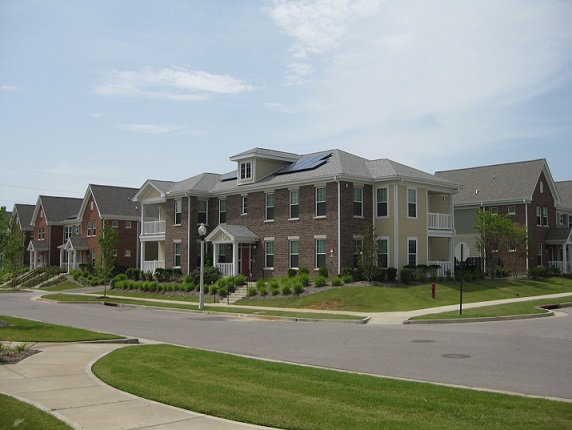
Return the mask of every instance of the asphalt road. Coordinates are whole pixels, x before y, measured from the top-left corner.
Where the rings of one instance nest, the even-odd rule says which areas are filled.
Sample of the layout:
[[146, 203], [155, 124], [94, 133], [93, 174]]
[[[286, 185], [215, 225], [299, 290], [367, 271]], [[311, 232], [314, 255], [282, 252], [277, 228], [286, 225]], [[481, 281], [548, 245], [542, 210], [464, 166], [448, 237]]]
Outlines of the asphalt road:
[[0, 294], [0, 313], [49, 322], [216, 351], [379, 375], [572, 400], [572, 308], [565, 308], [559, 317], [499, 322], [450, 324], [442, 325], [360, 325], [356, 324], [267, 321], [240, 319], [234, 316], [202, 315], [191, 312], [112, 307], [96, 305], [62, 304], [31, 301], [32, 293]]

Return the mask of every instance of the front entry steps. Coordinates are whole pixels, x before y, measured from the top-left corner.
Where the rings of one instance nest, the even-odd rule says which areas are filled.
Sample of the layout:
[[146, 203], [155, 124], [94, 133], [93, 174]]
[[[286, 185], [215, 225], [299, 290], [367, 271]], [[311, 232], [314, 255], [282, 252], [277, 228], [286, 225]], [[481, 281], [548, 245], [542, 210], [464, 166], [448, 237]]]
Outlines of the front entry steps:
[[[247, 295], [249, 284], [244, 284], [246, 285], [237, 286], [234, 293], [231, 293], [227, 300], [228, 303], [231, 304], [235, 303], [235, 302], [244, 298], [248, 296]], [[254, 285], [253, 282], [252, 285]]]

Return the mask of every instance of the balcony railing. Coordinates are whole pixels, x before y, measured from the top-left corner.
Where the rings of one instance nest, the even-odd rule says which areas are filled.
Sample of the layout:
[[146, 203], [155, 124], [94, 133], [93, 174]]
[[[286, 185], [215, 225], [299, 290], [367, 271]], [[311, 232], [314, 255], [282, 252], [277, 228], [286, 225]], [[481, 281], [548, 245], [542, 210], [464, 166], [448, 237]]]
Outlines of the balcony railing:
[[428, 228], [436, 230], [452, 230], [451, 215], [447, 214], [437, 213], [428, 213]]
[[561, 273], [570, 273], [570, 263], [566, 261], [548, 261], [548, 264], [549, 268], [557, 268], [560, 272]]
[[221, 277], [228, 277], [233, 275], [233, 263], [216, 263], [216, 267], [218, 268], [221, 273]]
[[153, 261], [144, 261], [142, 265], [142, 271], [146, 273], [147, 272], [149, 272], [154, 273], [156, 269], [161, 268], [165, 268], [165, 261], [155, 260]]
[[156, 235], [165, 234], [166, 228], [166, 224], [165, 220], [160, 220], [156, 221], [151, 221], [145, 222], [143, 223], [143, 227], [142, 234], [145, 235]]

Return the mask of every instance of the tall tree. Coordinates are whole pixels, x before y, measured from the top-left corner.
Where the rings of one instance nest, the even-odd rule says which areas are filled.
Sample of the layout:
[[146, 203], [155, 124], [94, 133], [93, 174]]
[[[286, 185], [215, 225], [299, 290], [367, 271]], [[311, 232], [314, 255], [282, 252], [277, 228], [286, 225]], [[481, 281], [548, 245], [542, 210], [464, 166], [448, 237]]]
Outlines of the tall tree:
[[104, 225], [101, 235], [98, 239], [99, 248], [100, 248], [97, 270], [99, 277], [103, 279], [104, 283], [104, 296], [106, 296], [106, 290], [107, 284], [113, 273], [115, 262], [114, 252], [118, 242], [118, 233], [116, 229], [108, 225]]
[[0, 271], [9, 273], [13, 279], [22, 267], [22, 258], [24, 250], [23, 242], [20, 236], [13, 227], [13, 219], [8, 214], [5, 207], [0, 207]]

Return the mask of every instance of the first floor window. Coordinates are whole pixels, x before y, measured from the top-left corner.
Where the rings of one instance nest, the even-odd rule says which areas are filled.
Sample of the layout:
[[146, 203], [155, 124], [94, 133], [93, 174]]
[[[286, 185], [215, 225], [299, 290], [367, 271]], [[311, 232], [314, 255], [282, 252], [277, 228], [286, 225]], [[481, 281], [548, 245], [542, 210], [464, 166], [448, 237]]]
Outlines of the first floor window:
[[326, 239], [315, 239], [315, 245], [316, 259], [315, 257], [316, 264], [315, 268], [325, 267], [326, 265]]
[[417, 239], [408, 239], [408, 265], [415, 266], [417, 266]]
[[543, 262], [543, 248], [542, 243], [538, 243], [537, 246], [537, 266], [542, 266]]
[[492, 207], [491, 209], [491, 213], [494, 215], [498, 215], [498, 207]]
[[113, 250], [112, 252], [112, 256], [115, 257], [117, 257], [118, 253], [117, 250]]
[[180, 267], [181, 265], [181, 243], [179, 242], [175, 242], [174, 245], [174, 260], [173, 267]]
[[363, 245], [363, 240], [361, 239], [353, 239], [353, 267], [357, 269], [360, 265], [362, 253]]
[[379, 268], [389, 268], [388, 261], [389, 263], [389, 254], [388, 239], [377, 239], [377, 245], [378, 249], [377, 250], [378, 256], [377, 263]]
[[289, 267], [292, 268], [298, 268], [299, 266], [299, 241], [297, 240], [290, 240], [289, 243]]
[[131, 257], [131, 250], [125, 250], [124, 256], [127, 257]]
[[266, 241], [265, 244], [265, 267], [268, 268], [273, 268], [274, 266], [274, 241]]

